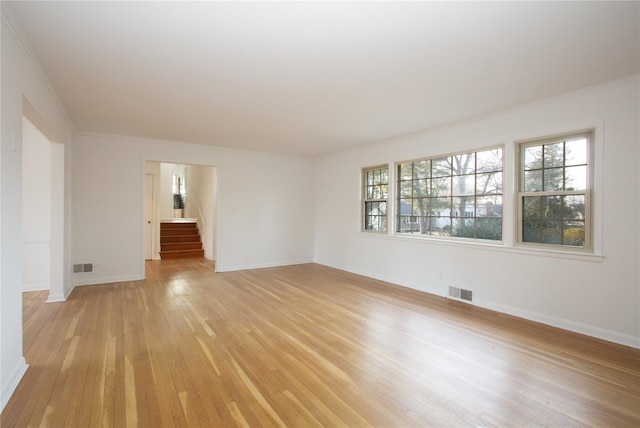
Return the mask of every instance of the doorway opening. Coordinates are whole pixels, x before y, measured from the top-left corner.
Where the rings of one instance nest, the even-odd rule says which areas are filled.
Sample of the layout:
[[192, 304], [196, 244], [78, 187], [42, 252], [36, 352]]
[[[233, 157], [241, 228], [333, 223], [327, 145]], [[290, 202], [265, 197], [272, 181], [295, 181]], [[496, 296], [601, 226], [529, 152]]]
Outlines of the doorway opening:
[[[159, 260], [165, 258], [192, 257], [203, 257], [212, 261], [216, 258], [215, 232], [217, 201], [217, 167], [163, 162], [147, 161], [145, 165], [145, 246], [145, 260]], [[185, 236], [187, 238], [166, 237], [166, 229], [182, 229], [177, 231], [170, 231], [168, 235]], [[193, 226], [197, 232], [190, 231]], [[199, 239], [192, 238], [195, 233]]]
[[49, 290], [49, 301], [64, 300], [63, 286], [64, 276], [64, 246], [63, 242], [64, 220], [64, 144], [51, 142], [26, 116], [23, 117], [22, 160], [22, 247], [23, 251], [22, 264], [22, 291]]

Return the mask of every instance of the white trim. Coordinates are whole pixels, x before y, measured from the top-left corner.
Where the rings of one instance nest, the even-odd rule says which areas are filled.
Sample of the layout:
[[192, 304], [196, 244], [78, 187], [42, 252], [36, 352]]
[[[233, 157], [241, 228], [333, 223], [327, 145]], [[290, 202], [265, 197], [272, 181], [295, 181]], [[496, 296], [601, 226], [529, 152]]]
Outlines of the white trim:
[[246, 265], [225, 266], [216, 264], [215, 272], [227, 272], [236, 271], [257, 269], [288, 266], [303, 264], [307, 264], [314, 263], [314, 260], [305, 259], [304, 260], [288, 261], [273, 262], [267, 263], [262, 263]]
[[73, 284], [74, 288], [76, 286], [97, 285], [120, 282], [125, 282], [145, 280], [144, 275], [137, 274], [135, 275], [126, 275], [122, 276], [102, 277], [80, 278], [74, 279]]
[[28, 284], [23, 284], [22, 292], [29, 292], [38, 291], [49, 290], [50, 288], [50, 283], [48, 282], [42, 282], [44, 283]]
[[[474, 301], [470, 302], [453, 298], [454, 300], [480, 307], [486, 309], [536, 322], [569, 331], [575, 333], [581, 334], [615, 343], [640, 349], [640, 337], [636, 337], [627, 335], [585, 324], [530, 311], [519, 309], [514, 307], [497, 304], [479, 299], [474, 296]], [[380, 281], [388, 282], [390, 285], [407, 288], [417, 291], [431, 294], [438, 297], [449, 298], [448, 296], [434, 292], [396, 283], [390, 278], [386, 278], [385, 275], [372, 275], [371, 273], [349, 268], [345, 266], [328, 263], [323, 263], [315, 262], [318, 264], [351, 273], [374, 279]]]
[[0, 411], [2, 411], [10, 399], [27, 370], [29, 366], [26, 362], [25, 357], [20, 357], [16, 366], [8, 376], [3, 379], [3, 383], [0, 387]]
[[575, 252], [564, 250], [554, 250], [545, 248], [537, 249], [505, 245], [504, 241], [477, 240], [451, 237], [442, 238], [430, 235], [422, 236], [387, 235], [363, 233], [357, 233], [356, 237], [366, 237], [382, 239], [390, 239], [407, 242], [409, 241], [426, 245], [437, 245], [452, 246], [476, 250], [490, 251], [494, 251], [533, 256], [549, 257], [592, 262], [602, 262], [604, 259], [604, 255], [598, 254]]
[[46, 303], [55, 303], [62, 302], [66, 301], [73, 291], [75, 287], [76, 286], [73, 286], [67, 290], [63, 293], [59, 293], [53, 294], [50, 293]]
[[497, 304], [491, 302], [475, 299], [473, 303], [476, 306], [525, 319], [576, 333], [582, 334], [615, 343], [640, 349], [640, 337], [636, 337], [619, 333], [585, 324], [526, 310], [520, 309], [515, 307]]

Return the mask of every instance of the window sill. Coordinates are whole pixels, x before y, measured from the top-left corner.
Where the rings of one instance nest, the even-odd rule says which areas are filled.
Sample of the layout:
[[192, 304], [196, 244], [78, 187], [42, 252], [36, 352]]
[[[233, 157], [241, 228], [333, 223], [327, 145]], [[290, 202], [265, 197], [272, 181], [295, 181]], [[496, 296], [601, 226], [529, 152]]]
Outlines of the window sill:
[[595, 254], [576, 251], [563, 251], [546, 248], [533, 248], [516, 245], [508, 245], [501, 241], [473, 241], [460, 238], [442, 238], [431, 236], [415, 236], [383, 233], [359, 232], [355, 235], [362, 237], [418, 243], [428, 245], [436, 245], [449, 246], [461, 248], [474, 249], [533, 256], [565, 259], [600, 263], [604, 261], [605, 256], [600, 254]]

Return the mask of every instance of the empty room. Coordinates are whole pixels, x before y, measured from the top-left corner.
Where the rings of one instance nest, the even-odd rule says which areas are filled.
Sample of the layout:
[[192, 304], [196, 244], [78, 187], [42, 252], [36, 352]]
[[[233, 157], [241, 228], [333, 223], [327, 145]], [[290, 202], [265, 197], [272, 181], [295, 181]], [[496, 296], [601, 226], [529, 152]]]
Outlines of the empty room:
[[225, 1], [2, 1], [1, 5], [0, 296], [0, 421], [1, 427], [152, 427], [369, 426], [373, 427], [640, 426], [640, 2]]

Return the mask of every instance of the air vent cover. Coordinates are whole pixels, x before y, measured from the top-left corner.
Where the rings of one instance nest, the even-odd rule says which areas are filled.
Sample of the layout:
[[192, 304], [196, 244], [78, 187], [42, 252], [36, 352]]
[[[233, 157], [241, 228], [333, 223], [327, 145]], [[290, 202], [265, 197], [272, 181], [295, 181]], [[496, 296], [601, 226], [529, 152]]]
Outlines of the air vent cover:
[[73, 273], [90, 273], [94, 272], [94, 264], [92, 263], [84, 263], [80, 264], [74, 264], [73, 267]]

